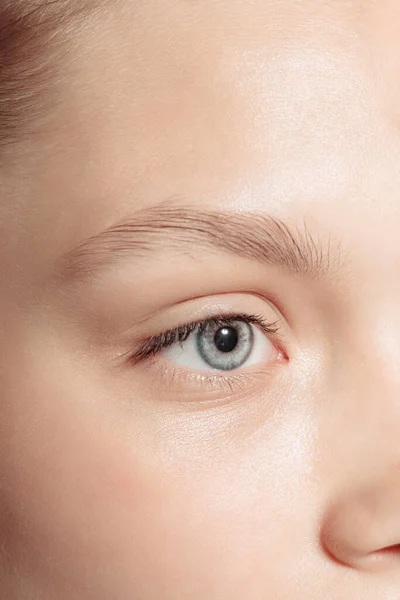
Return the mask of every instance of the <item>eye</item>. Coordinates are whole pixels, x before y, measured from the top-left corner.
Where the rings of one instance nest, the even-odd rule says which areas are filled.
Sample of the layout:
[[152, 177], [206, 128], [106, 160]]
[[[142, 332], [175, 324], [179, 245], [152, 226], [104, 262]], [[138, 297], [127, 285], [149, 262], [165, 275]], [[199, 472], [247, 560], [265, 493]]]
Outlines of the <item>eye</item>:
[[239, 319], [223, 322], [218, 320], [201, 324], [183, 340], [174, 342], [168, 348], [162, 349], [159, 355], [177, 366], [192, 370], [205, 371], [232, 371], [275, 360], [279, 357], [279, 351], [262, 330], [255, 324]]

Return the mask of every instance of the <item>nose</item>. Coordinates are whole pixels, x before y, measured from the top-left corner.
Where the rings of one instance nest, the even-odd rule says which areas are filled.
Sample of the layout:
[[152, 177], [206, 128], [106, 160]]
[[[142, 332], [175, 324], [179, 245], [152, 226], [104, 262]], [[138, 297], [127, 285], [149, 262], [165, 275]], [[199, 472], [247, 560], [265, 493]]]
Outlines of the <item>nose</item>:
[[357, 483], [347, 491], [341, 491], [339, 496], [328, 508], [322, 528], [322, 544], [328, 554], [337, 561], [345, 565], [356, 569], [372, 571], [393, 568], [400, 570], [400, 468], [395, 466], [385, 475], [374, 481], [370, 480], [362, 484]]
[[[374, 329], [373, 325], [365, 329], [367, 337], [357, 338], [357, 346], [350, 346], [349, 360], [341, 361], [344, 366], [338, 378], [331, 383], [332, 402], [326, 404], [321, 413], [321, 450], [320, 454], [321, 474], [325, 488], [325, 497], [320, 523], [320, 542], [327, 555], [337, 563], [343, 566], [366, 572], [385, 571], [400, 582], [400, 335], [400, 325], [396, 320], [390, 328]], [[350, 358], [355, 356], [359, 357], [356, 362]], [[372, 338], [371, 331], [377, 333]]]

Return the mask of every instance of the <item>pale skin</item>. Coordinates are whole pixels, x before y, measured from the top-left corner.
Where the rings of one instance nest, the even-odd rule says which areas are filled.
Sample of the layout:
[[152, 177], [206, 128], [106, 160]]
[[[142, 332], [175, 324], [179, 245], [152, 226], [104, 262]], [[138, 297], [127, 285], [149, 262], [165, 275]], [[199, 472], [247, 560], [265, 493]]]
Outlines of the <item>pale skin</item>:
[[[12, 600], [350, 600], [397, 600], [400, 596], [400, 125], [400, 7], [397, 1], [187, 1], [135, 3], [125, 0], [97, 13], [75, 37], [62, 83], [64, 101], [29, 148], [3, 172], [0, 214], [0, 328], [1, 596]], [[161, 208], [243, 216], [251, 237], [255, 218], [280, 220], [300, 234], [307, 231], [331, 260], [318, 276], [213, 246], [189, 232], [189, 242], [160, 230], [149, 239], [150, 251], [134, 251], [135, 230], [129, 247], [89, 273], [82, 261], [80, 274], [65, 268], [65, 257], [88, 240], [115, 226], [155, 214]], [[257, 337], [249, 362], [230, 372], [202, 366], [189, 339], [141, 362], [129, 360], [145, 338], [219, 314], [257, 315], [280, 329], [276, 335], [252, 324]]]

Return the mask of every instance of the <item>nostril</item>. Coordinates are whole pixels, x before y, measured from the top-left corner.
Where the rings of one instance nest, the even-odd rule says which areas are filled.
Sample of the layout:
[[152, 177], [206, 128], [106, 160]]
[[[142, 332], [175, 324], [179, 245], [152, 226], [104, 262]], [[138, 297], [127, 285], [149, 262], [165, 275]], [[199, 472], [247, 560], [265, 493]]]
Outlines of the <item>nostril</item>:
[[389, 565], [394, 563], [398, 564], [400, 560], [400, 543], [395, 545], [389, 546], [373, 552], [367, 557], [367, 563], [372, 560], [374, 564], [383, 566], [385, 565]]
[[400, 544], [395, 544], [397, 545], [390, 546], [377, 551], [377, 553], [382, 554], [386, 554], [391, 555], [394, 557], [398, 557], [400, 560]]

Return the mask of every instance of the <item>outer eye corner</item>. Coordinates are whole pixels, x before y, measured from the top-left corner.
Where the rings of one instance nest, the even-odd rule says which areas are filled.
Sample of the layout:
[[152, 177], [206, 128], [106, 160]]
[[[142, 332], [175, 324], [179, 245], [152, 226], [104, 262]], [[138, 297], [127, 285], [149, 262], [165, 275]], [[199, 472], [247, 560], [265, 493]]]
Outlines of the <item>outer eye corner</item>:
[[289, 363], [291, 360], [289, 355], [281, 343], [277, 343], [279, 344], [276, 344], [278, 354], [277, 361], [281, 363]]

